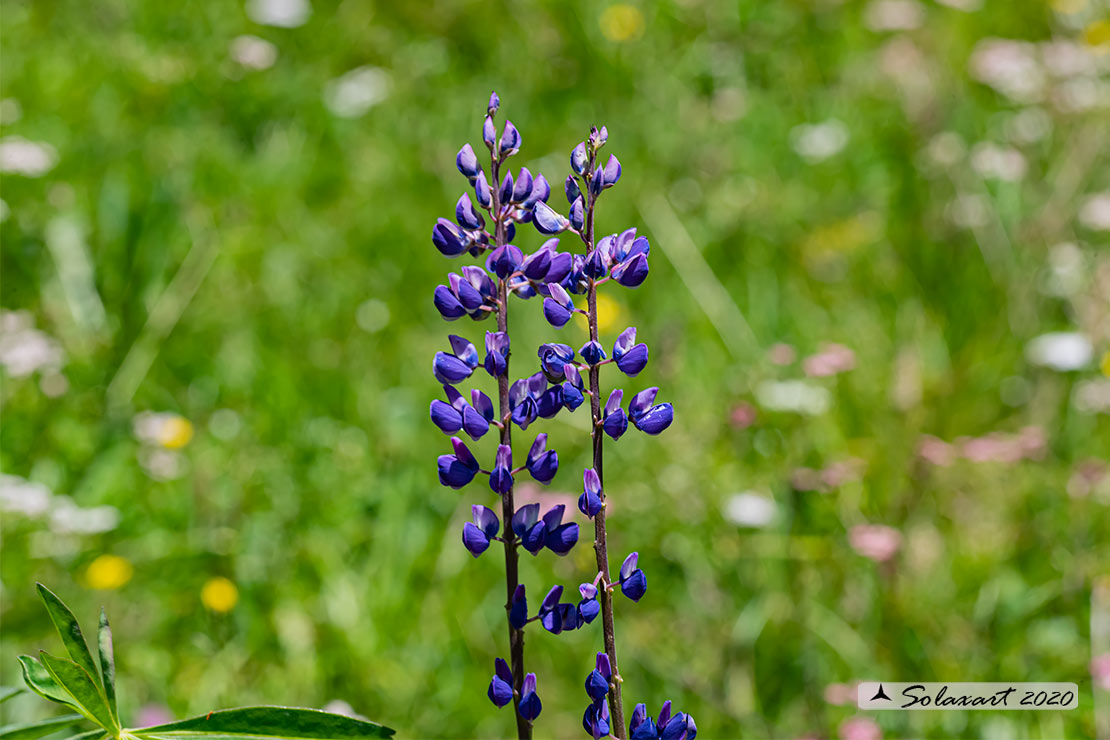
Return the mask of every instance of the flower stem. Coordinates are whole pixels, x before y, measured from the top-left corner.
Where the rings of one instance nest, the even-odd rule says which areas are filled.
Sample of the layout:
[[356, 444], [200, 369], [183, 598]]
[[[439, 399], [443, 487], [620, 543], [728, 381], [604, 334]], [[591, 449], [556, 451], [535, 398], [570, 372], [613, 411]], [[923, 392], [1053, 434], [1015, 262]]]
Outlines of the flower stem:
[[[502, 497], [502, 520], [504, 524], [504, 544], [507, 600], [505, 606], [509, 635], [511, 672], [513, 677], [513, 688], [516, 701], [521, 698], [524, 676], [524, 630], [514, 628], [508, 620], [514, 594], [519, 582], [517, 540], [510, 523], [515, 512], [513, 491], [511, 487]], [[500, 428], [500, 444], [512, 447], [510, 417], [508, 368], [511, 350], [505, 353], [505, 371], [497, 376], [500, 416], [507, 421]], [[491, 154], [492, 190], [493, 217], [495, 221], [495, 247], [502, 247], [506, 242], [504, 221], [501, 214], [499, 179], [500, 162], [497, 154]], [[508, 280], [499, 278], [497, 283], [500, 308], [497, 312], [498, 332], [508, 333]], [[530, 740], [532, 736], [532, 726], [517, 710], [513, 702], [519, 740]]]
[[[610, 663], [612, 674], [608, 696], [611, 722], [610, 727], [612, 737], [620, 740], [625, 732], [620, 674], [617, 661], [613, 609], [613, 595], [608, 587], [599, 590], [605, 651]], [[593, 467], [602, 483], [601, 497], [603, 501], [607, 498], [604, 488], [603, 466], [603, 443], [601, 395], [600, 390], [600, 368], [594, 364], [589, 371], [590, 398], [593, 421], [591, 432], [593, 447]], [[602, 507], [595, 517], [595, 550], [597, 565], [602, 581], [607, 585], [611, 583], [608, 560], [606, 522], [606, 506]], [[588, 317], [590, 340], [598, 342], [597, 283], [591, 278], [588, 284]], [[591, 193], [587, 197], [584, 238], [588, 257], [594, 248], [594, 215], [595, 197]], [[590, 171], [594, 172], [594, 162], [591, 154]], [[593, 177], [600, 176], [595, 171]]]

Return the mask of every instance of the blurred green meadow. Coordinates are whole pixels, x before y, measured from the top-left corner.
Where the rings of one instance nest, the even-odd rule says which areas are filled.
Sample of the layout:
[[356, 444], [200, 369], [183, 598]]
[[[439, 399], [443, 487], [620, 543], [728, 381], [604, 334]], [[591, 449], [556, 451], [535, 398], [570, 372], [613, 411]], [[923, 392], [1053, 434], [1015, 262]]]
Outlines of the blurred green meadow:
[[[653, 360], [628, 389], [659, 385], [677, 421], [658, 439], [631, 432], [606, 452], [612, 559], [638, 549], [650, 588], [640, 604], [617, 599], [617, 634], [626, 703], [675, 701], [709, 738], [1110, 738], [1110, 22], [1106, 0], [845, 0], [503, 3], [270, 0], [164, 3], [1, 0], [0, 53], [2, 521], [0, 685], [20, 682], [15, 655], [58, 647], [32, 585], [44, 581], [89, 622], [103, 603], [115, 626], [122, 714], [137, 723], [261, 701], [355, 711], [416, 738], [508, 736], [513, 721], [484, 698], [495, 656], [505, 655], [503, 562], [468, 556], [458, 536], [473, 503], [492, 500], [483, 484], [457, 492], [437, 485], [434, 459], [450, 446], [428, 420], [432, 355], [453, 331], [477, 341], [490, 324], [443, 324], [430, 297], [450, 269], [428, 238], [465, 186], [453, 159], [463, 142], [478, 144], [486, 96], [496, 88], [525, 145], [512, 164], [545, 173], [560, 207], [569, 151], [594, 124], [606, 124], [625, 175], [599, 206], [599, 234], [636, 226], [652, 240], [652, 275], [640, 290], [610, 289], [602, 340], [636, 324]], [[1081, 708], [1068, 712], [857, 712], [852, 684], [872, 680], [1077, 681]], [[558, 636], [530, 629], [525, 656], [544, 704], [538, 737], [582, 737], [583, 683], [601, 641], [598, 626]], [[540, 341], [585, 342], [582, 325], [552, 331], [535, 302], [513, 304], [514, 375], [535, 372]], [[522, 496], [577, 495], [589, 450], [581, 411], [545, 425], [563, 466], [551, 489]], [[591, 580], [592, 549], [584, 541], [566, 559], [524, 558], [521, 574], [536, 602], [549, 584]], [[54, 709], [23, 696], [3, 705], [1, 723], [32, 719]], [[543, 240], [525, 227], [515, 241], [528, 253]]]

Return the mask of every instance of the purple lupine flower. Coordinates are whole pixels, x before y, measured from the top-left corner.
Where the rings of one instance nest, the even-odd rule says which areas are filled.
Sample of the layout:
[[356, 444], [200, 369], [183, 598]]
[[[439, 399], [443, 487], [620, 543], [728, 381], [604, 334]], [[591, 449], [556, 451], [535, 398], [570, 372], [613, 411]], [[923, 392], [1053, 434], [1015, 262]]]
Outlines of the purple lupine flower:
[[633, 551], [622, 563], [619, 574], [622, 593], [633, 601], [639, 601], [646, 591], [646, 575], [637, 567], [638, 553]]
[[453, 433], [463, 430], [474, 440], [480, 439], [488, 430], [493, 417], [492, 400], [478, 389], [471, 390], [472, 403], [468, 403], [453, 387], [445, 384], [444, 389], [448, 399], [448, 403], [438, 400], [432, 400], [430, 408], [430, 415], [434, 424], [445, 433]]
[[524, 431], [530, 423], [536, 419], [539, 413], [539, 407], [544, 393], [547, 389], [547, 381], [541, 371], [529, 377], [515, 381], [509, 388], [509, 402], [512, 422], [517, 424]]
[[637, 704], [632, 714], [629, 729], [630, 740], [694, 740], [697, 735], [697, 729], [692, 717], [682, 712], [671, 715], [671, 703], [668, 699], [663, 705], [658, 717], [654, 719], [648, 715], [644, 704]]
[[445, 320], [452, 321], [468, 314], [467, 310], [446, 285], [440, 285], [436, 287], [433, 296], [433, 302], [436, 308]]
[[552, 385], [545, 390], [541, 396], [537, 404], [537, 413], [540, 418], [548, 419], [554, 417], [564, 406], [563, 393], [561, 385]]
[[592, 519], [603, 507], [601, 496], [602, 488], [599, 476], [593, 468], [584, 470], [584, 491], [578, 500], [578, 507], [587, 517]]
[[521, 136], [516, 128], [511, 121], [506, 121], [500, 142], [499, 149], [501, 157], [506, 157], [514, 155], [518, 152], [522, 142]]
[[490, 94], [487, 110], [487, 115], [492, 116], [496, 113], [500, 105], [500, 100], [498, 95], [495, 91]]
[[654, 405], [653, 404], [659, 388], [653, 387], [640, 392], [630, 401], [628, 415], [634, 426], [638, 429], [650, 435], [657, 435], [669, 427], [673, 420], [673, 406], [669, 403]]
[[584, 172], [588, 163], [588, 156], [585, 142], [581, 142], [574, 147], [571, 153], [570, 160], [571, 167], [575, 174], [582, 175]]
[[549, 343], [539, 346], [538, 353], [542, 371], [550, 382], [561, 382], [565, 377], [565, 368], [573, 363], [575, 358], [575, 351], [570, 345], [555, 343]]
[[553, 250], [542, 246], [538, 250], [524, 259], [520, 267], [521, 273], [530, 281], [539, 281], [544, 279], [550, 268], [553, 254]]
[[610, 663], [607, 654], [603, 652], [599, 652], [597, 656], [595, 669], [588, 675], [585, 684], [586, 692], [591, 699], [595, 701], [603, 698], [608, 694], [611, 675]]
[[534, 673], [528, 673], [525, 678], [522, 687], [521, 697], [518, 706], [518, 712], [527, 722], [532, 722], [538, 717], [542, 710], [542, 704], [536, 692], [536, 677]]
[[583, 718], [583, 726], [587, 733], [596, 740], [610, 734], [610, 717], [608, 704], [603, 698], [593, 702], [587, 706]]
[[536, 438], [527, 456], [526, 467], [534, 479], [541, 483], [549, 484], [557, 473], [559, 461], [557, 452], [553, 450], [546, 450], [547, 434], [540, 433]]
[[515, 182], [511, 198], [511, 202], [516, 203], [523, 203], [531, 197], [534, 184], [534, 180], [530, 170], [526, 167], [522, 167], [519, 176]]
[[612, 187], [619, 179], [621, 175], [621, 166], [619, 161], [615, 155], [610, 155], [602, 173], [602, 187], [607, 188]]
[[570, 222], [560, 214], [553, 210], [550, 206], [543, 202], [536, 202], [533, 213], [533, 220], [537, 228], [541, 233], [549, 235], [554, 235], [566, 230], [570, 226]]
[[580, 231], [584, 228], [585, 210], [584, 198], [580, 195], [571, 206], [569, 214], [569, 220], [573, 228]]
[[546, 179], [542, 174], [537, 173], [534, 177], [531, 191], [522, 204], [523, 209], [525, 209], [528, 220], [532, 218], [532, 210], [537, 202], [546, 202], [550, 196], [550, 185]]
[[584, 714], [583, 721], [583, 726], [587, 733], [596, 740], [609, 734], [610, 730], [610, 723], [608, 705], [606, 699], [610, 687], [609, 683], [612, 676], [608, 657], [604, 652], [597, 653], [596, 667], [586, 679], [585, 688], [592, 701]]
[[472, 389], [470, 404], [464, 406], [462, 415], [463, 419], [463, 430], [474, 440], [480, 439], [487, 432], [494, 417], [493, 401], [483, 392], [478, 389]]
[[633, 288], [637, 287], [645, 281], [649, 271], [649, 267], [647, 259], [643, 254], [639, 254], [625, 262], [620, 264], [612, 270], [612, 276], [617, 282], [626, 287]]
[[513, 488], [514, 481], [512, 473], [512, 448], [507, 445], [499, 445], [497, 450], [495, 464], [490, 476], [489, 485], [494, 492], [500, 495], [504, 495]]
[[479, 505], [472, 506], [473, 522], [464, 523], [462, 538], [465, 547], [476, 559], [489, 547], [491, 539], [499, 533], [500, 523], [495, 513], [487, 507]]
[[578, 408], [584, 401], [584, 385], [580, 374], [577, 367], [571, 363], [564, 366], [564, 375], [566, 379], [562, 386], [562, 393], [564, 406], [571, 412]]
[[500, 185], [499, 196], [500, 202], [503, 204], [509, 204], [511, 201], [514, 183], [511, 171], [507, 172]]
[[606, 355], [605, 351], [600, 343], [596, 341], [588, 341], [579, 351], [582, 357], [588, 365], [592, 366], [597, 364], [606, 359]]
[[492, 203], [492, 192], [488, 181], [483, 171], [479, 171], [474, 183], [476, 199], [481, 207], [489, 209]]
[[[456, 408], [450, 404], [435, 398], [431, 403], [430, 408], [430, 416], [432, 421], [439, 429], [445, 433], [451, 434], [460, 431], [463, 423], [462, 418], [462, 413]], [[445, 388], [451, 388], [451, 386], [445, 386]]]
[[509, 621], [511, 626], [515, 629], [523, 629], [528, 620], [527, 613], [527, 604], [526, 593], [524, 584], [519, 584], [514, 591], [509, 614]]
[[543, 306], [544, 316], [551, 325], [556, 328], [561, 328], [569, 321], [575, 310], [573, 302], [563, 286], [558, 283], [550, 283], [548, 287], [551, 295], [544, 299]]
[[492, 153], [496, 142], [497, 135], [495, 126], [493, 120], [493, 112], [490, 112], [486, 117], [483, 126], [483, 140]]
[[433, 229], [432, 239], [433, 243], [442, 254], [449, 257], [456, 257], [466, 252], [470, 245], [467, 237], [455, 224], [441, 217]]
[[636, 327], [629, 327], [618, 336], [613, 346], [613, 359], [620, 370], [630, 377], [634, 377], [642, 371], [647, 364], [649, 353], [647, 345], [642, 343], [638, 344], [635, 342], [636, 336]]
[[505, 279], [517, 271], [524, 258], [521, 250], [513, 244], [507, 244], [492, 251], [487, 259], [487, 268], [500, 278]]
[[458, 489], [468, 484], [480, 470], [480, 464], [460, 438], [454, 437], [451, 440], [455, 454], [439, 456], [437, 461], [440, 484]]
[[550, 590], [542, 603], [537, 615], [544, 629], [554, 634], [559, 634], [564, 631], [575, 630], [579, 626], [576, 605], [568, 603], [559, 603], [563, 592], [563, 587], [557, 585]]
[[478, 353], [473, 344], [464, 338], [453, 335], [449, 335], [449, 341], [455, 354], [437, 352], [433, 362], [433, 371], [437, 380], [446, 385], [454, 385], [469, 377], [478, 364]]
[[513, 700], [513, 678], [508, 664], [501, 658], [495, 658], [495, 673], [491, 680], [487, 694], [493, 704], [499, 708], [506, 706]]
[[482, 170], [475, 153], [470, 144], [466, 143], [458, 153], [456, 157], [456, 166], [460, 173], [467, 177], [472, 185], [477, 177]]
[[506, 332], [487, 332], [485, 341], [486, 353], [483, 365], [488, 374], [494, 377], [502, 375], [507, 371], [507, 363], [510, 346], [510, 338]]
[[564, 556], [569, 553], [578, 540], [579, 534], [579, 525], [573, 522], [564, 524], [562, 520], [565, 510], [565, 506], [561, 504], [553, 507], [543, 516], [543, 522], [545, 526], [544, 545], [557, 555]]
[[623, 398], [623, 391], [615, 388], [611, 393], [603, 410], [603, 429], [612, 439], [617, 440], [624, 434], [628, 426], [628, 418], [621, 406], [621, 402]]
[[608, 135], [607, 127], [603, 125], [599, 128], [592, 126], [589, 138], [590, 145], [595, 151], [603, 147], [607, 141]]
[[514, 513], [511, 523], [512, 530], [521, 540], [523, 547], [534, 556], [543, 548], [546, 530], [544, 522], [539, 521], [539, 504], [535, 503], [522, 506]]
[[583, 266], [583, 271], [586, 276], [595, 280], [599, 280], [603, 278], [608, 274], [609, 264], [606, 252], [599, 243], [599, 247], [594, 249], [585, 259]]
[[578, 620], [580, 624], [585, 623], [591, 623], [600, 611], [600, 606], [596, 598], [598, 592], [596, 586], [591, 583], [584, 583], [580, 585], [579, 590], [583, 598], [578, 605]]
[[565, 182], [564, 187], [566, 197], [569, 204], [573, 204], [577, 198], [582, 194], [577, 181], [573, 175], [568, 175]]
[[456, 203], [456, 221], [462, 228], [473, 230], [484, 228], [484, 219], [480, 213], [475, 210], [468, 193], [464, 192]]
[[445, 320], [454, 320], [468, 313], [475, 320], [488, 319], [496, 305], [495, 293], [496, 289], [487, 273], [478, 266], [465, 266], [462, 270], [462, 275], [454, 273], [448, 274], [448, 285], [439, 285], [434, 292], [433, 302]]

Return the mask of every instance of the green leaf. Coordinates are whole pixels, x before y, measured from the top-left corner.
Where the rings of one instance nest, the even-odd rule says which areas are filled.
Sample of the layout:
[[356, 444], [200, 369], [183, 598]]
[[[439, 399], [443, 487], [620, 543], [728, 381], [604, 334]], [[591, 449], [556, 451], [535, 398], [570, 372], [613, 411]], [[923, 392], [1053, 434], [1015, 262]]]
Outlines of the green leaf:
[[116, 697], [115, 684], [115, 671], [112, 632], [104, 609], [102, 606], [98, 630], [98, 649], [104, 694], [116, 726], [119, 727], [119, 716]]
[[40, 652], [40, 661], [57, 683], [76, 700], [76, 708], [83, 714], [106, 729], [118, 727], [99, 688], [86, 670], [75, 662]]
[[0, 703], [3, 703], [25, 691], [25, 689], [18, 687], [0, 687]]
[[24, 680], [28, 687], [44, 698], [75, 707], [74, 700], [54, 679], [42, 664], [35, 657], [23, 655], [18, 658], [22, 667]]
[[73, 614], [60, 598], [40, 583], [36, 584], [40, 595], [72, 661], [85, 670], [93, 680], [95, 685], [100, 686], [99, 674], [86, 643], [79, 625]]
[[271, 706], [259, 706], [217, 711], [212, 713], [164, 725], [128, 731], [138, 737], [157, 738], [224, 740], [262, 739], [267, 740], [308, 739], [325, 740], [343, 740], [361, 738], [390, 738], [396, 731], [374, 723], [312, 709]]
[[106, 734], [103, 729], [98, 728], [94, 730], [84, 732], [62, 739], [65, 740], [93, 740], [94, 738], [97, 740], [110, 740], [110, 735]]
[[27, 724], [11, 725], [0, 727], [0, 740], [34, 740], [67, 728], [85, 720], [79, 715], [71, 714]]

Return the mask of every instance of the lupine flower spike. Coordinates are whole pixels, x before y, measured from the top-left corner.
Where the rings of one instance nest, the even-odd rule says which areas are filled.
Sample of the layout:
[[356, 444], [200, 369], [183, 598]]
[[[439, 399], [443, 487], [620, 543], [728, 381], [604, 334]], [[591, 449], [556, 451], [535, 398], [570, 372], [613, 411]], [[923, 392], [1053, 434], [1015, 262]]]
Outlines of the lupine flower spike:
[[[649, 275], [650, 243], [632, 227], [595, 240], [594, 227], [597, 200], [604, 191], [619, 183], [623, 166], [614, 154], [603, 159], [599, 152], [609, 139], [605, 126], [592, 128], [587, 139], [574, 146], [569, 157], [571, 172], [563, 184], [569, 208], [565, 216], [546, 203], [536, 205], [533, 222], [539, 232], [548, 236], [570, 231], [582, 240], [585, 253], [572, 255], [568, 270], [534, 288], [536, 294], [544, 295], [543, 314], [549, 323], [557, 328], [567, 325], [574, 313], [586, 313], [590, 339], [578, 350], [582, 363], [575, 363], [575, 352], [565, 345], [544, 345], [540, 351], [541, 371], [550, 382], [558, 382], [562, 375], [561, 398], [563, 407], [572, 411], [590, 398], [594, 463], [583, 472], [583, 491], [578, 501], [579, 510], [594, 521], [598, 579], [579, 588], [584, 599], [579, 606], [579, 619], [585, 622], [602, 612], [605, 670], [618, 677], [611, 590], [615, 588], [609, 576], [606, 523], [606, 494], [601, 474], [604, 437], [617, 441], [632, 426], [649, 435], [661, 434], [673, 421], [673, 407], [668, 403], [656, 404], [657, 387], [637, 392], [624, 407], [624, 391], [614, 388], [603, 401], [600, 378], [602, 367], [612, 363], [627, 377], [636, 377], [647, 368], [650, 353], [646, 344], [637, 342], [637, 327], [628, 327], [616, 337], [609, 357], [599, 335], [596, 292], [609, 281], [627, 288], [639, 288]], [[602, 676], [600, 663], [586, 683], [591, 702], [584, 715], [583, 728], [593, 737], [623, 733], [624, 717], [619, 679], [610, 683], [608, 674]], [[635, 552], [624, 561], [619, 574], [619, 588], [631, 601], [639, 601], [646, 594], [646, 576], [638, 566], [638, 556]], [[633, 717], [637, 730], [671, 722], [652, 720], [642, 713]], [[577, 307], [571, 295], [585, 295], [585, 309]], [[681, 736], [691, 737], [684, 729]]]

